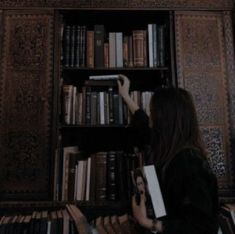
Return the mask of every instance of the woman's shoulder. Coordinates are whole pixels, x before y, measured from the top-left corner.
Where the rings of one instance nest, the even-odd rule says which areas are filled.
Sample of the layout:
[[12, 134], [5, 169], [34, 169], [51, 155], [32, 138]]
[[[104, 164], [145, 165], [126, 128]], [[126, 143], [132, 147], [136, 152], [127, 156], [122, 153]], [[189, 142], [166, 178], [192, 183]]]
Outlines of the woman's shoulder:
[[209, 166], [208, 162], [206, 158], [200, 150], [196, 148], [190, 147], [186, 147], [182, 149], [175, 155], [175, 156], [171, 163], [170, 162], [171, 166], [177, 166], [183, 168], [181, 169], [191, 170], [194, 168], [203, 168], [208, 170], [210, 169]]

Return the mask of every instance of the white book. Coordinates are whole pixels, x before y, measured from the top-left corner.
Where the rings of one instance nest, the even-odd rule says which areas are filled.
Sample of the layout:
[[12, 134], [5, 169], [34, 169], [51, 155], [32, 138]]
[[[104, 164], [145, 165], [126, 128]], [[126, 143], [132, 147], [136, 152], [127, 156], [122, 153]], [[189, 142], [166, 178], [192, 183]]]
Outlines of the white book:
[[104, 92], [99, 92], [99, 100], [100, 106], [99, 104], [100, 109], [100, 113], [99, 111], [100, 117], [100, 123], [98, 124], [105, 124], [105, 117], [104, 102]]
[[140, 201], [140, 192], [144, 192], [146, 200], [149, 200], [147, 204], [151, 204], [150, 207], [147, 207], [148, 210], [152, 209], [155, 216], [157, 218], [161, 217], [166, 215], [166, 211], [164, 202], [159, 182], [155, 169], [154, 165], [147, 165], [149, 166], [145, 166], [135, 169], [132, 173], [132, 179], [134, 187], [136, 194], [135, 193], [136, 198], [137, 206]]
[[148, 54], [149, 56], [148, 55], [149, 59], [149, 67], [153, 67], [153, 24], [148, 24], [148, 48], [149, 52]]
[[89, 76], [89, 79], [92, 80], [115, 80], [119, 78], [119, 75], [117, 74], [112, 74], [110, 75], [95, 75]]

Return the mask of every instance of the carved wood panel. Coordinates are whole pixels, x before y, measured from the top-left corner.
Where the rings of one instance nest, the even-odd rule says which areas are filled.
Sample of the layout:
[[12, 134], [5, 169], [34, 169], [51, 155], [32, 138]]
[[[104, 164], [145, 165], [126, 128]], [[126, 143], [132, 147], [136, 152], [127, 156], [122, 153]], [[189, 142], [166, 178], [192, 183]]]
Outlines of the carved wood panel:
[[132, 7], [142, 7], [140, 8], [147, 7], [154, 7], [159, 8], [157, 7], [164, 8], [189, 8], [201, 9], [199, 8], [206, 9], [214, 9], [218, 8], [219, 9], [223, 9], [232, 7], [232, 1], [214, 0], [202, 1], [204, 0], [176, 0], [178, 1], [172, 0], [129, 0], [129, 6]]
[[17, 11], [4, 11], [3, 39], [3, 60], [0, 93], [0, 154], [1, 158], [0, 171], [0, 194], [1, 198], [26, 199], [48, 199], [50, 174], [50, 156], [51, 134], [52, 98], [52, 63], [53, 59], [52, 55], [53, 49], [53, 15], [49, 13], [37, 13], [36, 11], [24, 13]]
[[80, 7], [94, 7], [103, 8], [114, 7], [114, 8], [118, 7], [141, 8], [147, 8], [152, 7], [173, 9], [171, 8], [186, 9], [232, 9], [233, 5], [233, 0], [206, 0], [208, 1], [202, 0], [115, 0], [58, 0], [0, 0], [0, 7], [10, 7], [8, 8], [17, 7], [57, 7], [61, 8]]
[[128, 0], [91, 0], [91, 7], [96, 8], [105, 8], [110, 7], [114, 8], [123, 7], [128, 7]]
[[177, 73], [179, 86], [183, 87], [190, 91], [193, 95], [203, 136], [209, 153], [209, 160], [213, 169], [217, 176], [219, 184], [220, 190], [224, 194], [230, 191], [234, 187], [232, 164], [231, 147], [229, 130], [228, 102], [227, 97], [228, 93], [225, 53], [225, 43], [223, 35], [223, 13], [195, 12], [176, 12], [175, 18], [176, 32], [176, 43]]

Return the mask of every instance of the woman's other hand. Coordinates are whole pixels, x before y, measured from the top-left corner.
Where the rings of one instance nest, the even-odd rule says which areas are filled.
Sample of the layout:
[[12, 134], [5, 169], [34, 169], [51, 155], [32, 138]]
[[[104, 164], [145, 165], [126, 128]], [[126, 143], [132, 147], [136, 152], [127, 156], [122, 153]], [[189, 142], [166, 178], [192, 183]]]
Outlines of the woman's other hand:
[[119, 76], [119, 80], [117, 80], [118, 86], [118, 90], [120, 95], [125, 99], [129, 97], [129, 93], [130, 83], [129, 79], [124, 75], [120, 74]]
[[131, 98], [129, 93], [130, 83], [129, 79], [124, 75], [120, 74], [119, 76], [119, 80], [117, 80], [119, 94], [120, 94], [127, 105], [132, 114], [134, 114], [136, 110], [140, 109], [139, 108], [138, 104], [134, 102]]

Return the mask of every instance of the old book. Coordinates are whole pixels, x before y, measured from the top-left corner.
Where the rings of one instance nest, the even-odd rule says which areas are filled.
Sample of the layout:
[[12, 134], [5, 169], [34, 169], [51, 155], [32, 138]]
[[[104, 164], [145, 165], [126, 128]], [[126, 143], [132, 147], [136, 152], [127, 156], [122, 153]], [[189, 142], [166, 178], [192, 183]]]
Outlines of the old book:
[[133, 33], [133, 65], [136, 67], [142, 67], [146, 66], [146, 31], [144, 30], [134, 30]]
[[165, 40], [166, 34], [166, 25], [159, 25], [159, 27], [157, 27], [157, 33], [158, 39], [157, 37], [158, 43], [158, 52], [159, 62], [159, 66], [161, 67], [165, 66], [165, 54], [166, 56], [165, 47], [165, 42], [166, 38]]
[[116, 67], [123, 67], [123, 33], [121, 32], [116, 32], [115, 36], [116, 34]]
[[76, 52], [75, 48], [76, 50], [75, 46], [75, 42], [76, 38], [75, 37], [76, 33], [76, 29], [74, 24], [71, 28], [71, 32], [70, 37], [71, 37], [70, 40], [71, 38], [70, 43], [70, 62], [69, 66], [72, 67], [76, 66], [75, 65], [75, 50]]
[[[63, 148], [63, 165], [62, 176], [63, 174], [62, 181], [62, 200], [68, 200], [68, 195], [69, 191], [68, 189], [70, 181], [69, 183], [70, 165], [69, 166], [71, 158], [76, 156], [73, 156], [73, 154], [78, 154], [78, 147], [76, 146], [68, 146]], [[71, 199], [71, 195], [70, 193], [70, 197]]]
[[81, 26], [79, 25], [74, 26], [75, 28], [75, 34], [74, 36], [75, 40], [74, 44], [75, 43], [74, 59], [74, 65], [75, 67], [79, 67], [80, 65], [80, 55], [81, 57], [80, 52], [80, 36]]
[[123, 67], [128, 67], [129, 60], [128, 59], [128, 36], [124, 35], [123, 38]]
[[94, 25], [94, 39], [95, 57], [95, 67], [104, 67], [104, 34], [105, 32], [104, 25]]
[[107, 176], [106, 178], [107, 170], [107, 152], [98, 152], [92, 160], [95, 160], [95, 197], [98, 202], [98, 200], [101, 201], [106, 200], [107, 196]]
[[87, 33], [87, 45], [86, 49], [87, 47], [86, 53], [87, 67], [90, 68], [94, 68], [94, 31], [88, 30]]
[[63, 39], [63, 63], [65, 67], [69, 67], [70, 65], [70, 43], [71, 35], [70, 37], [71, 33], [71, 27], [70, 25], [66, 25], [65, 27]]
[[116, 33], [114, 32], [109, 32], [109, 67], [114, 68], [112, 67], [116, 67]]
[[107, 153], [107, 199], [109, 200], [113, 200], [113, 201], [117, 200], [117, 153], [114, 151], [110, 151], [108, 152]]
[[108, 68], [109, 66], [109, 44], [110, 43], [106, 42], [104, 44], [104, 67]]
[[84, 25], [81, 26], [80, 39], [80, 55], [81, 55], [79, 59], [80, 67], [85, 67], [86, 53], [86, 26]]
[[151, 218], [155, 217], [158, 218], [166, 215], [166, 211], [163, 199], [162, 194], [157, 175], [155, 169], [154, 165], [149, 165], [147, 166], [139, 167], [132, 171], [132, 180], [134, 188], [135, 198], [136, 198], [137, 206], [140, 202], [140, 193], [144, 193], [146, 200], [147, 215]]

